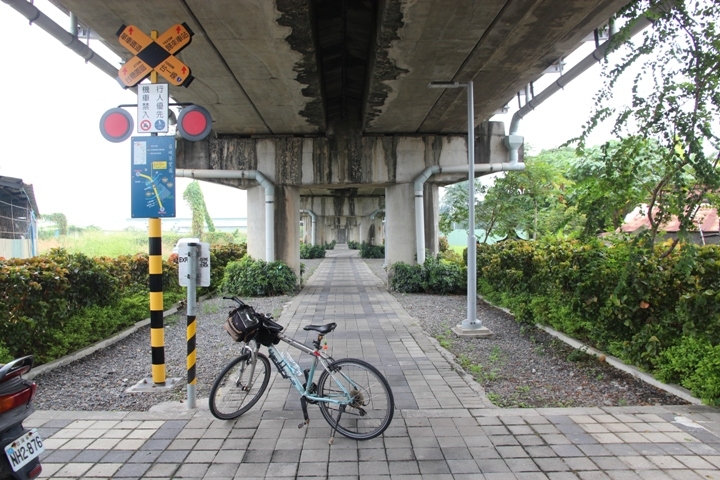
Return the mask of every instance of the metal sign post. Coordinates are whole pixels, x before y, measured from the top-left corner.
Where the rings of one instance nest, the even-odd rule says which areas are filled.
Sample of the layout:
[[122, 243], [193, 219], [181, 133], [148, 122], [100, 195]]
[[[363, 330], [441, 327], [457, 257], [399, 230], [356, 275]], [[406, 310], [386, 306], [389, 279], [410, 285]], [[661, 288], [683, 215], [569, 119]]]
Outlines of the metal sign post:
[[188, 410], [196, 407], [196, 385], [197, 381], [196, 374], [196, 308], [197, 286], [210, 286], [210, 248], [209, 243], [201, 242], [196, 238], [183, 238], [178, 241], [178, 277], [180, 286], [187, 287], [187, 398]]
[[[187, 243], [188, 270], [187, 279], [187, 383], [187, 405], [188, 409], [194, 409], [196, 405], [196, 300], [198, 269], [199, 243]], [[183, 248], [182, 244], [179, 248]]]

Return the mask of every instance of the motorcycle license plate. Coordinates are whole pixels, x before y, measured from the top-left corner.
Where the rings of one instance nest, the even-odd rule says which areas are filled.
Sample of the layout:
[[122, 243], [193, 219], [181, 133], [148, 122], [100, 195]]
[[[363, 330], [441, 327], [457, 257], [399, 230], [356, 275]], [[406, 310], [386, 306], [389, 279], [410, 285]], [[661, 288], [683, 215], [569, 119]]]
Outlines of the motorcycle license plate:
[[33, 429], [9, 444], [5, 448], [5, 453], [9, 461], [13, 471], [17, 471], [34, 459], [38, 457], [44, 450], [43, 442], [36, 429]]

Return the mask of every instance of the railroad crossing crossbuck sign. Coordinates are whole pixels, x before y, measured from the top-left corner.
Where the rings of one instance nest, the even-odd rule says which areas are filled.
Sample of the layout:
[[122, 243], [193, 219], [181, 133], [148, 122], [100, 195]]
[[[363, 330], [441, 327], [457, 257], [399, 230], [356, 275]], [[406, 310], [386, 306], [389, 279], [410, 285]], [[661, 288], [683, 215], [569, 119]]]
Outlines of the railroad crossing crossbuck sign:
[[151, 38], [135, 26], [128, 26], [122, 25], [117, 34], [122, 45], [136, 55], [119, 69], [118, 81], [126, 87], [134, 86], [146, 77], [154, 70], [164, 77], [167, 81], [174, 85], [188, 87], [194, 78], [190, 73], [190, 69], [178, 59], [174, 55], [188, 45], [191, 41], [193, 33], [186, 23], [174, 25], [156, 39]]

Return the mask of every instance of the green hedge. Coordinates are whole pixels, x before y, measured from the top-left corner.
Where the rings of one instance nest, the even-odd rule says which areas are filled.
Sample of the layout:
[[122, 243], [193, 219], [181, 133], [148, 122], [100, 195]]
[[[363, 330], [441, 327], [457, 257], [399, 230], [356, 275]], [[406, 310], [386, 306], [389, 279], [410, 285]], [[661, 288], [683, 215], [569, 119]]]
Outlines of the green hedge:
[[389, 277], [391, 289], [402, 293], [420, 293], [443, 294], [461, 293], [466, 289], [467, 281], [467, 272], [466, 267], [453, 262], [429, 256], [423, 265], [409, 265], [402, 262], [398, 262], [392, 265]]
[[266, 262], [262, 260], [255, 260], [247, 256], [242, 259], [228, 264], [221, 285], [221, 289], [226, 295], [249, 296], [269, 296], [289, 294], [295, 291], [298, 280], [294, 271], [282, 261]]
[[[37, 364], [45, 363], [106, 338], [149, 316], [148, 271], [149, 259], [147, 253], [130, 256], [90, 258], [82, 254], [70, 254], [61, 249], [53, 249], [50, 253], [28, 259], [0, 259], [0, 362], [5, 362], [23, 355], [34, 354]], [[211, 247], [211, 264], [214, 289], [218, 285], [227, 263], [245, 256], [246, 246], [225, 245]], [[166, 308], [186, 296], [178, 283], [177, 263], [163, 261], [163, 279], [164, 301]]]
[[361, 258], [385, 258], [385, 245], [371, 245], [366, 242], [362, 242], [359, 249]]
[[[493, 245], [479, 245], [477, 258], [479, 291], [493, 301], [511, 309], [519, 321], [546, 324], [633, 364], [676, 382], [690, 389], [707, 403], [716, 404], [720, 401], [720, 374], [709, 375], [710, 366], [720, 363], [720, 294], [720, 246], [680, 245], [671, 255], [663, 256], [664, 246], [659, 246], [657, 252], [649, 252], [624, 241], [611, 243], [564, 240], [535, 242], [511, 241]], [[690, 351], [703, 351], [704, 362], [687, 360], [695, 357], [686, 353]]]
[[320, 245], [312, 245], [301, 243], [300, 246], [300, 258], [305, 259], [324, 258], [326, 253], [324, 246]]

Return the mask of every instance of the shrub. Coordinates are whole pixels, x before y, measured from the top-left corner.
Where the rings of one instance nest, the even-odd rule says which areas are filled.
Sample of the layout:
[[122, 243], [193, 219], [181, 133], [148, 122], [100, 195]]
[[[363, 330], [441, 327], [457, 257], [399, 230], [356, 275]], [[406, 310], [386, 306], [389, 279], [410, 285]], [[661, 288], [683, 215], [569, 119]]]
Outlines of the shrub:
[[446, 236], [440, 236], [438, 240], [439, 240], [439, 252], [445, 252], [449, 250], [449, 242]]
[[349, 241], [348, 243], [348, 247], [349, 249], [358, 250], [360, 247], [360, 243], [356, 241]]
[[327, 250], [333, 250], [336, 244], [336, 240], [333, 240], [332, 242], [324, 244], [324, 249]]
[[423, 265], [409, 265], [399, 261], [392, 265], [390, 275], [390, 289], [404, 293], [419, 293], [444, 294], [457, 293], [465, 290], [467, 280], [465, 267], [430, 256]]
[[360, 258], [385, 258], [385, 249], [384, 245], [371, 245], [367, 242], [363, 242], [360, 247]]
[[301, 243], [300, 248], [300, 258], [302, 259], [325, 258], [325, 247], [318, 245], [312, 245]]
[[255, 260], [248, 256], [246, 256], [238, 262], [231, 262], [227, 265], [221, 287], [222, 292], [230, 295], [247, 296], [269, 296], [289, 294], [294, 292], [297, 284], [297, 275], [282, 260], [268, 263], [262, 260]]
[[389, 276], [390, 282], [390, 289], [403, 293], [417, 293], [422, 292], [422, 272], [419, 266], [410, 265], [403, 262], [397, 262], [392, 265]]

